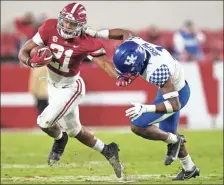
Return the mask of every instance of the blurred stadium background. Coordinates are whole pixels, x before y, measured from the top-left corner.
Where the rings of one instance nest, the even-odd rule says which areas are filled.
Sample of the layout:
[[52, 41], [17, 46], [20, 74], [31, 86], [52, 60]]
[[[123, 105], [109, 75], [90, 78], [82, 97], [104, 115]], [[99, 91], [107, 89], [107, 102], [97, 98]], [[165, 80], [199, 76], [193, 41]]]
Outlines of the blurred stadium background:
[[[217, 168], [219, 172], [209, 171], [205, 175], [213, 173], [222, 174], [223, 170], [222, 136], [223, 124], [223, 1], [170, 1], [166, 2], [160, 1], [130, 1], [83, 1], [82, 4], [86, 7], [88, 14], [88, 25], [95, 29], [114, 28], [127, 28], [133, 30], [135, 34], [153, 43], [163, 46], [176, 56], [184, 66], [186, 76], [191, 88], [191, 97], [189, 103], [181, 112], [180, 126], [186, 134], [195, 139], [199, 139], [192, 133], [202, 134], [205, 139], [209, 136], [208, 140], [217, 137], [214, 142], [208, 142], [213, 150], [219, 151], [218, 160], [213, 164], [221, 165], [218, 167], [214, 165], [212, 169]], [[37, 130], [36, 119], [38, 112], [35, 105], [35, 97], [31, 94], [29, 81], [31, 70], [19, 63], [17, 56], [18, 50], [25, 41], [33, 36], [42, 22], [48, 18], [57, 18], [60, 11], [69, 1], [1, 1], [1, 120], [2, 142], [2, 164], [17, 163], [14, 159], [22, 159], [17, 156], [7, 158], [9, 152], [25, 153], [31, 150], [35, 153], [35, 149], [30, 145], [24, 145], [29, 142], [24, 138], [28, 133], [24, 130]], [[140, 79], [135, 80], [128, 88], [119, 88], [115, 86], [115, 81], [93, 64], [84, 61], [81, 68], [81, 74], [86, 84], [87, 93], [85, 99], [80, 106], [80, 117], [82, 124], [90, 127], [97, 131], [101, 129], [110, 130], [114, 127], [115, 132], [111, 135], [106, 132], [100, 133], [104, 139], [110, 141], [120, 137], [118, 131], [129, 131], [129, 122], [123, 113], [129, 106], [128, 100], [137, 101], [143, 103], [149, 103], [154, 99], [157, 89]], [[189, 24], [193, 27], [202, 55], [197, 58], [183, 52], [178, 55], [175, 50], [178, 44], [174, 38], [180, 29], [186, 29]], [[111, 60], [115, 49], [121, 42], [110, 40], [102, 40], [107, 52], [107, 57]], [[48, 138], [43, 135], [41, 141], [46, 143], [47, 147], [42, 150], [46, 155], [38, 161], [44, 164], [51, 145]], [[17, 172], [13, 171], [13, 166], [4, 168], [1, 177], [17, 176]], [[17, 146], [15, 140], [24, 142], [20, 149], [14, 150]], [[23, 134], [16, 132], [4, 132], [23, 128]], [[147, 141], [139, 140], [138, 146], [144, 147]], [[29, 135], [32, 142], [38, 142], [34, 135], [30, 136], [31, 131]], [[201, 150], [205, 150], [206, 144], [200, 144]], [[208, 153], [208, 159], [213, 158], [214, 154]], [[122, 141], [117, 142], [125, 143], [125, 137], [121, 137]], [[161, 173], [170, 173], [166, 170]], [[129, 136], [137, 139], [135, 135]], [[194, 144], [193, 138], [190, 144]], [[142, 174], [147, 173], [143, 169]], [[213, 143], [219, 142], [217, 146]], [[21, 164], [26, 162], [20, 160]], [[78, 152], [86, 152], [81, 150]], [[152, 173], [160, 173], [157, 171]], [[52, 175], [60, 175], [56, 173]]]

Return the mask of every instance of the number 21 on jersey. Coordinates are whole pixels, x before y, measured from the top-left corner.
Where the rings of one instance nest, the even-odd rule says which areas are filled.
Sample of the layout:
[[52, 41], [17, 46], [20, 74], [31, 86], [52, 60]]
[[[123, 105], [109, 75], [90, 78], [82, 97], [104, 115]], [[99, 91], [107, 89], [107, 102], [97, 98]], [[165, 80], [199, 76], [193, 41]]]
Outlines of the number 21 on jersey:
[[59, 63], [55, 61], [50, 62], [50, 65], [55, 68], [63, 72], [69, 72], [69, 68], [68, 67], [73, 51], [72, 49], [64, 50], [66, 49], [62, 46], [54, 43], [53, 42], [50, 46], [51, 49], [57, 49], [57, 52], [53, 52], [54, 58], [59, 59], [63, 56], [63, 52], [65, 56], [63, 62], [62, 66], [60, 63]]

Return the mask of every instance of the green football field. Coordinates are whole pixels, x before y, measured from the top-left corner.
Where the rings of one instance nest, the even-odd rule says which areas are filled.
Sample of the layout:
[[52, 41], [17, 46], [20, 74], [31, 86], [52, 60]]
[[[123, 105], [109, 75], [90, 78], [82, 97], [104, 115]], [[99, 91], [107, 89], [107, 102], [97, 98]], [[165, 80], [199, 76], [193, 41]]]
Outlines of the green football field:
[[22, 132], [1, 132], [1, 180], [2, 184], [75, 184], [122, 184], [126, 183], [131, 184], [223, 184], [223, 134], [222, 130], [206, 131], [182, 131], [187, 140], [187, 145], [193, 160], [201, 171], [201, 176], [187, 181], [171, 182], [171, 178], [175, 176], [180, 170], [181, 166], [178, 160], [174, 162], [169, 166], [164, 166], [163, 162], [166, 154], [166, 144], [162, 142], [145, 140], [129, 132], [111, 132], [99, 131], [94, 133], [106, 143], [109, 143], [113, 141], [118, 143], [120, 147], [120, 158], [125, 168], [124, 175], [124, 179], [117, 179], [114, 174], [112, 168], [102, 155], [95, 151], [81, 144], [76, 140], [70, 138], [66, 149], [59, 166], [55, 167], [48, 167], [46, 162], [53, 140], [45, 134], [37, 134]]

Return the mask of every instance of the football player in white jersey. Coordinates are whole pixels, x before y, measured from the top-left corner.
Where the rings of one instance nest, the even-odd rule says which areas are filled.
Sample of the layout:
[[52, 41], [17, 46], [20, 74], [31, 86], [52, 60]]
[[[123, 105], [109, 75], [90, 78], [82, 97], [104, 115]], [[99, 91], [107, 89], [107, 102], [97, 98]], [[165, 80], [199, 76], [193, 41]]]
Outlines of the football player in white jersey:
[[[170, 54], [167, 50], [160, 46], [149, 43], [138, 37], [130, 37], [117, 48], [113, 58], [113, 62], [116, 70], [120, 75], [121, 79], [125, 78], [130, 84], [136, 77], [140, 76], [148, 82], [153, 84], [159, 87], [155, 100], [149, 105], [130, 102], [133, 106], [126, 111], [126, 116], [130, 117], [131, 126], [131, 130], [136, 134], [146, 139], [163, 141], [168, 144], [168, 149], [166, 158], [164, 164], [169, 165], [178, 157], [183, 167], [182, 171], [172, 180], [186, 180], [199, 175], [200, 171], [193, 162], [188, 152], [184, 143], [186, 142], [184, 136], [177, 133], [178, 121], [179, 121], [180, 111], [188, 102], [190, 95], [190, 87], [185, 79], [183, 69], [180, 63], [174, 58]], [[117, 85], [120, 86], [122, 85], [118, 77]], [[159, 127], [153, 125], [159, 122]], [[94, 61], [99, 59], [93, 58]]]

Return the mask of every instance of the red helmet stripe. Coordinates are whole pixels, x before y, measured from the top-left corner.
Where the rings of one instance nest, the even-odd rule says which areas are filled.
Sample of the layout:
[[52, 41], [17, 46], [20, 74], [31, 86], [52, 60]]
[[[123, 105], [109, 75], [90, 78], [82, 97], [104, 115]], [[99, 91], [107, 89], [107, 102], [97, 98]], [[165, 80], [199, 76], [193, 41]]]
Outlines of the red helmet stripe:
[[81, 4], [77, 3], [73, 6], [73, 7], [71, 11], [72, 14], [76, 11], [77, 7]]

